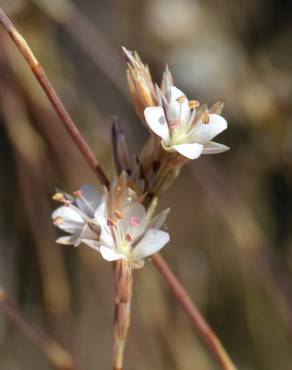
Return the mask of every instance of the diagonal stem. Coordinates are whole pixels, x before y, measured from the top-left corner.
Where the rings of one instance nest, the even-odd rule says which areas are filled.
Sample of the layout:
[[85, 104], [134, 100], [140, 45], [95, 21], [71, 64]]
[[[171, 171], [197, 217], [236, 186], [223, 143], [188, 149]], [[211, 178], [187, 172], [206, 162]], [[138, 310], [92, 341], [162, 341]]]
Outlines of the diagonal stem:
[[[60, 99], [49, 81], [43, 69], [35, 57], [24, 39], [17, 31], [8, 17], [0, 6], [0, 25], [6, 30], [21, 53], [26, 60], [60, 118], [63, 124], [79, 149], [90, 167], [92, 168], [100, 182], [107, 187], [109, 186], [109, 181], [99, 164], [91, 150], [67, 112]], [[219, 340], [209, 327], [204, 318], [203, 318], [194, 304], [163, 258], [158, 253], [151, 258], [154, 264], [165, 279], [182, 307], [190, 317], [194, 326], [199, 334], [208, 346], [210, 352], [222, 370], [235, 370], [236, 368], [227, 354]]]
[[109, 181], [85, 140], [71, 118], [53, 87], [48, 79], [44, 70], [32, 52], [24, 38], [19, 33], [15, 28], [10, 20], [1, 7], [0, 8], [0, 22], [2, 26], [9, 35], [27, 62], [55, 110], [64, 126], [75, 143], [91, 168], [95, 173], [101, 183], [106, 186], [109, 186]]
[[207, 346], [214, 358], [223, 370], [236, 370], [236, 368], [229, 357], [217, 336], [214, 333], [195, 305], [186, 291], [176, 277], [166, 262], [159, 253], [157, 253], [151, 257], [152, 262], [167, 282], [170, 288], [182, 307], [189, 317], [196, 328], [200, 337]]
[[77, 370], [77, 368], [73, 361], [71, 354], [62, 348], [55, 340], [50, 337], [41, 329], [27, 319], [23, 314], [20, 309], [12, 299], [8, 297], [4, 289], [0, 285], [0, 308], [14, 323], [26, 336], [30, 338], [32, 342], [42, 350], [47, 356], [56, 368], [60, 370]]

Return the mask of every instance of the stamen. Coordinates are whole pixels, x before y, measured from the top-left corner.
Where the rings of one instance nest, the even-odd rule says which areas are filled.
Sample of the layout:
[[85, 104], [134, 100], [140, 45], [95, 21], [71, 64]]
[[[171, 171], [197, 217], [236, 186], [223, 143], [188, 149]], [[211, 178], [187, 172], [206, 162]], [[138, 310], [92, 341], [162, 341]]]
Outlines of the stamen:
[[64, 202], [65, 199], [64, 194], [63, 194], [59, 192], [58, 192], [51, 198], [54, 200], [60, 202]]
[[189, 108], [192, 109], [198, 108], [200, 106], [200, 102], [197, 100], [190, 100], [189, 103]]
[[196, 115], [196, 111], [197, 110], [193, 109], [190, 115], [190, 117], [188, 121], [188, 124], [186, 126], [186, 130], [189, 134], [191, 130], [192, 130], [194, 126], [194, 120]]
[[210, 122], [208, 113], [204, 112], [201, 117], [201, 119], [202, 123], [207, 124]]
[[137, 228], [138, 227], [140, 226], [140, 221], [137, 217], [133, 216], [135, 217], [131, 217], [130, 220], [131, 225]]
[[64, 194], [59, 192], [55, 194], [52, 198], [54, 200], [62, 203], [66, 206], [70, 206], [72, 203], [73, 202], [65, 198]]
[[115, 209], [114, 214], [117, 219], [122, 219], [124, 216], [122, 212], [118, 210], [116, 210]]
[[185, 102], [186, 98], [186, 96], [184, 95], [181, 96], [176, 99], [177, 102], [181, 104]]
[[113, 227], [117, 225], [116, 224], [115, 221], [110, 218], [107, 219], [107, 224], [109, 227]]
[[95, 210], [94, 210], [92, 206], [83, 195], [83, 191], [79, 190], [74, 192], [73, 193], [76, 198], [80, 198], [89, 209], [94, 213]]
[[171, 129], [175, 129], [179, 127], [180, 125], [180, 121], [181, 120], [177, 119], [169, 123], [169, 125]]
[[53, 224], [56, 226], [57, 226], [63, 223], [64, 221], [62, 217], [57, 217], [53, 220]]
[[126, 241], [131, 242], [132, 242], [133, 238], [132, 237], [128, 232], [125, 237]]
[[82, 194], [81, 190], [80, 190], [73, 192], [73, 193], [76, 198], [80, 198], [82, 195]]
[[183, 112], [183, 104], [186, 100], [186, 96], [184, 95], [183, 95], [179, 97], [175, 100], [179, 103], [179, 110], [178, 119], [172, 121], [174, 122], [170, 123], [170, 128], [174, 129], [178, 128], [183, 124], [185, 123], [182, 118]]

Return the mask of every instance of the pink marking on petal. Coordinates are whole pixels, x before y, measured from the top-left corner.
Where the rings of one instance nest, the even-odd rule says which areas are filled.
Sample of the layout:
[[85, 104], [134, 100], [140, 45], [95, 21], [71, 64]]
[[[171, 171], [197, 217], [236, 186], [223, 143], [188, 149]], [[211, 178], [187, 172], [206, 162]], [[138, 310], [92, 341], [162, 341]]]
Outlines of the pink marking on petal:
[[136, 217], [131, 217], [130, 221], [131, 225], [135, 227], [139, 227], [140, 226], [140, 222], [138, 218]]
[[180, 121], [179, 120], [175, 120], [171, 122], [170, 123], [169, 125], [171, 129], [174, 129], [179, 127], [180, 125]]

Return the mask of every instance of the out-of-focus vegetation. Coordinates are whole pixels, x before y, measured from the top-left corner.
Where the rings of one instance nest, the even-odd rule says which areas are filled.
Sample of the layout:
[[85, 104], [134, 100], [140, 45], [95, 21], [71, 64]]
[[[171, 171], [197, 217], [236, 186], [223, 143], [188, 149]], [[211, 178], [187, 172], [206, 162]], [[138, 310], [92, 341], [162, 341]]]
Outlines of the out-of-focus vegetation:
[[[168, 227], [172, 240], [163, 253], [223, 343], [240, 370], [290, 370], [292, 361], [291, 339], [292, 329], [292, 173], [292, 3], [288, 1], [265, 0], [223, 1], [165, 0], [91, 1], [5, 0], [1, 4], [30, 43], [67, 107], [108, 173], [113, 173], [110, 145], [111, 120], [114, 114], [119, 116], [133, 151], [138, 151], [148, 134], [136, 116], [126, 89], [125, 67], [120, 48], [122, 44], [139, 51], [157, 81], [167, 61], [179, 87], [191, 97], [210, 104], [218, 100], [225, 102], [224, 114], [231, 126], [220, 138], [220, 142], [232, 147], [231, 151], [215, 157], [205, 156], [185, 167], [175, 185], [163, 195], [161, 208], [171, 206]], [[56, 187], [74, 192], [83, 183], [97, 182], [59, 122], [31, 73], [6, 35], [1, 30], [0, 40], [0, 283], [19, 304], [26, 314], [45, 328], [67, 348], [73, 351], [82, 369], [110, 368], [112, 347], [113, 286], [112, 267], [88, 248], [61, 247], [55, 244], [58, 231], [51, 225], [52, 195]], [[127, 350], [127, 369], [212, 370], [217, 369], [184, 314], [151, 264], [135, 273], [134, 297], [130, 335]], [[0, 313], [0, 370], [43, 370], [52, 368], [45, 356]]]

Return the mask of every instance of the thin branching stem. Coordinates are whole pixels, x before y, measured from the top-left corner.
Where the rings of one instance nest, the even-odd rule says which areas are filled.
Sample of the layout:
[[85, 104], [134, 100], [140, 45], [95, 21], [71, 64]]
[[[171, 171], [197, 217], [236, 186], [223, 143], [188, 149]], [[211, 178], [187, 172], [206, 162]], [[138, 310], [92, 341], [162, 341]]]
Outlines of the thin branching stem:
[[32, 52], [24, 38], [19, 33], [15, 28], [10, 20], [1, 7], [0, 8], [0, 22], [2, 26], [10, 36], [16, 46], [27, 62], [55, 110], [64, 126], [86, 160], [89, 165], [95, 173], [101, 183], [106, 186], [109, 186], [109, 181], [88, 145], [71, 118], [49, 80], [39, 62]]
[[9, 298], [5, 290], [0, 286], [0, 307], [1, 311], [5, 313], [16, 326], [38, 347], [43, 351], [50, 360], [55, 367], [60, 370], [77, 370], [77, 366], [75, 365], [71, 354], [61, 347], [61, 345], [44, 332], [44, 331], [29, 320], [25, 316], [20, 309], [13, 300]]
[[[26, 60], [60, 118], [63, 124], [72, 138], [89, 165], [92, 168], [100, 182], [108, 188], [109, 181], [99, 164], [91, 150], [67, 112], [60, 99], [49, 81], [44, 71], [30, 49], [26, 42], [13, 25], [0, 6], [0, 25], [6, 30], [21, 53]], [[191, 318], [196, 330], [208, 345], [210, 352], [222, 370], [232, 370], [236, 369], [219, 340], [209, 327], [204, 318], [200, 315], [198, 310], [165, 261], [158, 253], [151, 258], [160, 273], [162, 274], [182, 307]]]
[[164, 278], [170, 287], [173, 293], [177, 299], [180, 303], [184, 310], [188, 315], [196, 328], [201, 338], [205, 343], [209, 349], [214, 358], [223, 370], [236, 370], [235, 366], [232, 362], [221, 343], [199, 311], [192, 301], [190, 297], [169, 267], [163, 258], [157, 253], [151, 257], [153, 263]]

